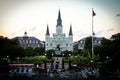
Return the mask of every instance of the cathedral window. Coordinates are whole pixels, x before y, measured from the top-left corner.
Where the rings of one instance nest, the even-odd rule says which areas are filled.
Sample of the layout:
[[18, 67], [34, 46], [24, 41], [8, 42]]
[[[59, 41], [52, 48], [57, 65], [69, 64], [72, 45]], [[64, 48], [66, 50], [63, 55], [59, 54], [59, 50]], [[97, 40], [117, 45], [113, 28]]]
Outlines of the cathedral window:
[[68, 43], [66, 43], [66, 46], [68, 46]]
[[50, 46], [52, 46], [52, 43], [50, 43]]

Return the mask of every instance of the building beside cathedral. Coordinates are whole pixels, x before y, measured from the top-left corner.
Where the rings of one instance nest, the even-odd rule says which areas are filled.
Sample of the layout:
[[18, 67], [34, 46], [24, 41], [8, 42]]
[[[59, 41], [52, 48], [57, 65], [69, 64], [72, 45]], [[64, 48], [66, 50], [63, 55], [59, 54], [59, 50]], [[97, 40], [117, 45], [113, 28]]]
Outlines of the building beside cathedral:
[[[84, 50], [85, 48], [85, 42], [86, 38], [82, 38], [84, 39], [80, 39], [80, 40], [73, 43], [74, 49], [80, 49]], [[102, 43], [102, 37], [94, 37], [93, 40], [93, 45], [96, 46], [100, 46]]]
[[56, 33], [53, 33], [53, 37], [50, 36], [49, 28], [48, 24], [47, 27], [45, 41], [45, 49], [46, 51], [49, 50], [53, 49], [54, 50], [58, 49], [58, 46], [60, 50], [63, 51], [68, 50], [69, 51], [73, 51], [73, 36], [72, 29], [72, 25], [70, 25], [70, 28], [68, 33], [69, 33], [67, 38], [65, 33], [63, 33], [63, 28], [61, 16], [60, 10], [59, 10], [57, 22], [56, 29]]
[[24, 36], [16, 37], [12, 39], [17, 39], [19, 43], [20, 46], [24, 48], [28, 47], [32, 47], [33, 49], [39, 47], [44, 47], [44, 43], [45, 42], [41, 41], [35, 37], [29, 36], [28, 36], [26, 31], [25, 30]]

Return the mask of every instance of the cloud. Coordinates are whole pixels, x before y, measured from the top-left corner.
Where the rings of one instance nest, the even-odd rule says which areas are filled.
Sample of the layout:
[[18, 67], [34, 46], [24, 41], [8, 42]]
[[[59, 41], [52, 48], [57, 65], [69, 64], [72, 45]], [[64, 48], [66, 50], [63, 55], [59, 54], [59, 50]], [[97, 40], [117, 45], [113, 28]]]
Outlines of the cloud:
[[115, 30], [114, 29], [114, 28], [110, 28], [110, 29], [105, 30], [108, 32]]
[[38, 28], [34, 27], [33, 27], [29, 30], [32, 31], [34, 31]]
[[94, 34], [98, 36], [105, 32], [104, 30], [99, 30], [101, 31], [98, 31]]
[[120, 13], [118, 14], [115, 15], [119, 17], [120, 17]]
[[12, 37], [16, 36], [16, 32], [13, 32], [13, 34], [12, 32], [10, 36]]

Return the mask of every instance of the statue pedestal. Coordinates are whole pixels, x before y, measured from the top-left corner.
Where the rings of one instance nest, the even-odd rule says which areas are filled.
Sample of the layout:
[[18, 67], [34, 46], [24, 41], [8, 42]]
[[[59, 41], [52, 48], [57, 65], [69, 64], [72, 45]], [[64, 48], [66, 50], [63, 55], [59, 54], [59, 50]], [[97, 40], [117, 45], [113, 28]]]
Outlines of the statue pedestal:
[[54, 61], [53, 63], [54, 65], [58, 65], [57, 69], [63, 70], [62, 69], [62, 57], [53, 57]]
[[63, 53], [59, 50], [55, 50], [55, 56], [60, 57], [62, 57], [62, 54], [60, 53]]

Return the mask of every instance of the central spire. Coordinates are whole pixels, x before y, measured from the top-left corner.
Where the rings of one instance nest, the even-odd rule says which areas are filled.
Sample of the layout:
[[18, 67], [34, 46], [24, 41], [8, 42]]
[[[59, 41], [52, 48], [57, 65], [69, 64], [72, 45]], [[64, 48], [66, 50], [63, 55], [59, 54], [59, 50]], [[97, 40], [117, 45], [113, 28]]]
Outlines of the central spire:
[[57, 22], [57, 26], [62, 26], [62, 21], [60, 12], [60, 8], [59, 10]]
[[49, 30], [48, 23], [47, 26], [46, 35], [50, 35]]

